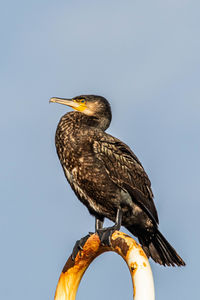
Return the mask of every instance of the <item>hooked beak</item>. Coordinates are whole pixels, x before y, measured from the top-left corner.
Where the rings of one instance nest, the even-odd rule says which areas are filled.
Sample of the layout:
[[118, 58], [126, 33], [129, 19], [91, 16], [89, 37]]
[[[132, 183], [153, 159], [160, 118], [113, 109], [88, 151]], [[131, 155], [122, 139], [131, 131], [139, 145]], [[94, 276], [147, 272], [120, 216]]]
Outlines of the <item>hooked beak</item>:
[[73, 99], [69, 99], [63, 98], [52, 97], [49, 101], [49, 102], [62, 104], [65, 105], [69, 106], [76, 109], [77, 107], [78, 109], [79, 104], [73, 101]]

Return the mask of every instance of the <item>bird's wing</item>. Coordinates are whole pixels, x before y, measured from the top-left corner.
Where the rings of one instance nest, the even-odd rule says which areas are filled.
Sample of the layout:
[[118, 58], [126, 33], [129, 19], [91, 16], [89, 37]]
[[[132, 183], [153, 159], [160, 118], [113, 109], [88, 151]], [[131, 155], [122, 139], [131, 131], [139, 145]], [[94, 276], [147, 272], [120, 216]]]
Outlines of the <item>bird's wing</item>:
[[143, 208], [156, 223], [158, 223], [158, 217], [156, 209], [153, 200], [153, 194], [151, 188], [151, 183], [139, 160], [127, 145], [123, 143], [119, 140], [109, 135], [106, 135], [100, 139], [95, 141], [93, 145], [94, 151], [98, 159], [102, 161], [104, 166], [112, 181], [116, 184], [123, 189], [127, 190], [140, 207]]

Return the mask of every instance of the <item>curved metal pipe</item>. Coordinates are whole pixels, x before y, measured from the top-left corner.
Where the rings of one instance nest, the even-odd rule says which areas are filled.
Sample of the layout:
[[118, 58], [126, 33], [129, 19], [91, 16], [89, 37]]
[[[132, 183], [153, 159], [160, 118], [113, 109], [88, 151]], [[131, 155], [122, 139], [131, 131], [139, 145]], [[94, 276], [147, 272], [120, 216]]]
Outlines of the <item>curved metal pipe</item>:
[[141, 247], [134, 239], [123, 233], [116, 230], [112, 235], [111, 240], [111, 247], [101, 245], [98, 235], [96, 234], [91, 235], [85, 244], [82, 251], [79, 251], [74, 261], [72, 260], [70, 256], [64, 267], [59, 279], [57, 286], [54, 300], [75, 300], [77, 291], [81, 280], [84, 274], [88, 267], [95, 258], [101, 254], [108, 251], [113, 251], [120, 255], [124, 259], [128, 266], [132, 279], [133, 284], [133, 288], [134, 300], [155, 300], [154, 284], [153, 279], [151, 268], [148, 260], [144, 252]]

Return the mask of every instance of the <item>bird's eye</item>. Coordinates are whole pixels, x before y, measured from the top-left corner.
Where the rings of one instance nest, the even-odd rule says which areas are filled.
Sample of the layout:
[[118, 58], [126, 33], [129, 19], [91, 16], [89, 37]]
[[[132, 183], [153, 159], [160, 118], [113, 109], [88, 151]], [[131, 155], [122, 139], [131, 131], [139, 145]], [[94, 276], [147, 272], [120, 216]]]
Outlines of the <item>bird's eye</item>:
[[76, 98], [72, 100], [75, 101], [75, 102], [83, 104], [86, 103], [86, 100], [82, 98], [81, 100], [81, 98], [77, 99]]
[[84, 103], [85, 103], [85, 100], [83, 99], [79, 102]]

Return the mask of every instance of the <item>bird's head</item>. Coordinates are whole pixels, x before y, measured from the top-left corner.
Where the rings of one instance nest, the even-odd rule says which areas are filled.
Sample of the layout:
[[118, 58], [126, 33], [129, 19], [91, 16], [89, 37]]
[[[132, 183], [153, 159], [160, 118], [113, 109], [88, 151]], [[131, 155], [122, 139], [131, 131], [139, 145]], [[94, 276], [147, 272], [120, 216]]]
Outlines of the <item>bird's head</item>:
[[75, 97], [71, 99], [52, 97], [50, 100], [50, 102], [63, 104], [73, 108], [75, 110], [81, 113], [94, 118], [98, 120], [103, 125], [104, 123], [105, 130], [109, 125], [112, 117], [111, 112], [110, 104], [109, 103], [104, 97], [95, 95], [81, 95]]

